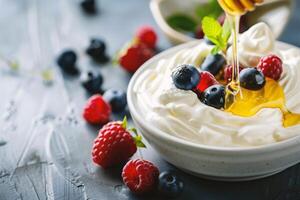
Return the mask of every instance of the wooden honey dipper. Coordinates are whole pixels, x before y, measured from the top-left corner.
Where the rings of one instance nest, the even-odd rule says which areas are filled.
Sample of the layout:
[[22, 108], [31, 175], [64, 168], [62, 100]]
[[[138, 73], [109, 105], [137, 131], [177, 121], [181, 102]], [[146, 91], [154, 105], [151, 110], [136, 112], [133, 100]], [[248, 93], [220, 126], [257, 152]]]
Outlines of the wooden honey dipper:
[[251, 11], [255, 9], [256, 4], [259, 4], [263, 2], [265, 0], [218, 0], [219, 3], [225, 12], [232, 15], [242, 15], [249, 11]]

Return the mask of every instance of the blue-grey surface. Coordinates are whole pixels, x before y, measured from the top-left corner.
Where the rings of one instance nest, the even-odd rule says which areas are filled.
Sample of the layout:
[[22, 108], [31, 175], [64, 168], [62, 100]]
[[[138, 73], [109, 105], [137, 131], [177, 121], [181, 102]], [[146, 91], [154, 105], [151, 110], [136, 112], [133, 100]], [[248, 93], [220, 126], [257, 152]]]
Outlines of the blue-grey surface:
[[[90, 61], [84, 52], [90, 37], [96, 36], [104, 38], [107, 42], [110, 56], [114, 54], [125, 42], [130, 40], [135, 30], [139, 25], [148, 24], [155, 26], [160, 35], [159, 46], [163, 49], [169, 48], [169, 44], [157, 27], [150, 13], [148, 0], [106, 0], [98, 1], [101, 8], [98, 16], [88, 16], [82, 13], [78, 5], [79, 1], [71, 0], [61, 0], [57, 1], [45, 0], [0, 0], [0, 97], [0, 200], [13, 200], [17, 199], [40, 200], [46, 199], [65, 200], [90, 199], [97, 200], [166, 199], [157, 194], [153, 194], [145, 196], [136, 196], [130, 193], [122, 183], [120, 176], [120, 168], [105, 170], [95, 166], [92, 162], [90, 156], [92, 142], [96, 135], [99, 127], [92, 127], [84, 123], [81, 117], [81, 111], [87, 96], [80, 85], [77, 77], [69, 77], [62, 74], [55, 64], [54, 58], [65, 48], [74, 48], [80, 56], [78, 66], [82, 71], [87, 70], [101, 71], [105, 78], [104, 88], [109, 88], [113, 87], [126, 89], [130, 76], [121, 69], [110, 65], [102, 66]], [[177, 199], [230, 200], [248, 199], [253, 200], [300, 200], [300, 166], [298, 165], [271, 177], [254, 181], [231, 183], [204, 180], [178, 171], [185, 183], [184, 193]], [[297, 0], [294, 15], [281, 40], [300, 46], [300, 17], [299, 12], [300, 4]], [[174, 169], [150, 148], [142, 151], [143, 157], [155, 163], [161, 170]], [[51, 71], [55, 79], [51, 85], [44, 83], [41, 74]], [[14, 72], [7, 65], [12, 61], [18, 61], [20, 69]], [[113, 119], [121, 119], [123, 115], [116, 115]]]

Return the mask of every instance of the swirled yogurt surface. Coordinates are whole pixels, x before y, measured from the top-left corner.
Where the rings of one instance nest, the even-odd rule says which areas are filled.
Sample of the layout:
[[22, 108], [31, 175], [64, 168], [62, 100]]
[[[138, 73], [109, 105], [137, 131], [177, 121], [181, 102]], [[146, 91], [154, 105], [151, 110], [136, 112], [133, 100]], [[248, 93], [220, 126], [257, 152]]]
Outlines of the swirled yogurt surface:
[[[159, 61], [155, 66], [150, 66], [140, 75], [135, 83], [133, 90], [137, 100], [136, 105], [138, 110], [145, 118], [146, 122], [169, 134], [195, 143], [213, 146], [228, 147], [243, 147], [247, 148], [274, 143], [293, 137], [300, 134], [300, 125], [284, 128], [282, 124], [282, 112], [278, 109], [266, 108], [259, 111], [255, 116], [249, 117], [242, 117], [207, 106], [200, 102], [197, 96], [191, 91], [180, 90], [175, 87], [172, 81], [171, 74], [173, 69], [181, 64], [192, 64], [199, 67], [203, 60], [209, 53], [212, 47], [203, 42], [199, 44], [191, 48], [180, 49], [177, 53], [167, 56]], [[259, 23], [251, 28], [240, 37], [239, 46], [239, 54], [240, 60], [243, 66], [256, 66], [260, 57], [274, 53], [283, 59], [284, 66], [284, 72], [279, 82], [284, 89], [286, 100], [286, 105], [289, 110], [295, 113], [300, 113], [300, 79], [300, 50], [296, 48], [287, 48], [277, 44], [271, 31], [267, 25], [263, 23]], [[231, 48], [228, 51], [228, 59], [230, 59]]]

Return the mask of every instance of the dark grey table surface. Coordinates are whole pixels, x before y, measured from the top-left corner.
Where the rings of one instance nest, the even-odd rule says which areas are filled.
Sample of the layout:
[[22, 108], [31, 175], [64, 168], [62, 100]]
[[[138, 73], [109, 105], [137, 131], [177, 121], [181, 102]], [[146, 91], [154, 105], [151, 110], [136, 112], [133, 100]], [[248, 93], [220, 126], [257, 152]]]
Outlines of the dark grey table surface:
[[[78, 1], [72, 0], [47, 1], [43, 0], [0, 0], [0, 67], [0, 131], [0, 200], [41, 200], [45, 199], [66, 200], [88, 199], [101, 200], [154, 199], [165, 199], [156, 194], [145, 196], [133, 196], [122, 183], [120, 177], [120, 169], [104, 170], [95, 166], [91, 160], [90, 154], [92, 142], [96, 135], [99, 127], [92, 127], [84, 123], [81, 117], [81, 111], [87, 96], [79, 83], [78, 78], [68, 77], [61, 74], [54, 61], [54, 57], [64, 48], [74, 48], [80, 56], [78, 66], [82, 71], [87, 70], [101, 71], [105, 78], [104, 88], [112, 87], [126, 89], [130, 76], [121, 69], [110, 65], [100, 66], [90, 61], [85, 55], [84, 50], [91, 36], [98, 36], [104, 38], [107, 42], [110, 56], [114, 54], [123, 44], [131, 38], [134, 31], [139, 25], [148, 24], [153, 25], [159, 33], [159, 47], [166, 50], [170, 45], [157, 27], [150, 13], [148, 0], [107, 0], [99, 1], [101, 10], [99, 15], [92, 17], [84, 15], [78, 7]], [[178, 171], [185, 183], [184, 193], [178, 199], [236, 200], [240, 199], [259, 200], [300, 200], [300, 164], [270, 177], [253, 181], [232, 183], [212, 181], [199, 178]], [[296, 0], [295, 12], [281, 40], [300, 46], [300, 15], [298, 11], [300, 7], [300, 2]], [[161, 159], [155, 151], [150, 147], [143, 151], [144, 158], [154, 162], [162, 171], [168, 169], [176, 169]], [[51, 70], [54, 75], [54, 82], [50, 85], [44, 84], [40, 74], [46, 70]], [[17, 72], [12, 72], [7, 66], [7, 59], [18, 62], [20, 67]], [[122, 114], [114, 116], [114, 120], [122, 118]]]

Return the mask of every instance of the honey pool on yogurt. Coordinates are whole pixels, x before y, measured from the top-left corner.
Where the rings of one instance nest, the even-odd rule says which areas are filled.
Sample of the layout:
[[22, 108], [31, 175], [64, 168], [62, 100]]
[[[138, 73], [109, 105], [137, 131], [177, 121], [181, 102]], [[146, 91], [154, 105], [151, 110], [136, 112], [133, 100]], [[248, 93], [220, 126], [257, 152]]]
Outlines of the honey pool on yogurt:
[[300, 114], [296, 114], [289, 111], [286, 107], [286, 101], [284, 92], [282, 86], [279, 85], [279, 83], [272, 79], [266, 77], [266, 83], [264, 88], [260, 90], [256, 91], [248, 90], [241, 87], [233, 102], [229, 107], [224, 110], [238, 116], [246, 117], [250, 117], [255, 115], [259, 111], [264, 108], [272, 108], [276, 109], [276, 108], [280, 109], [283, 115], [283, 126], [288, 127], [300, 124]]

